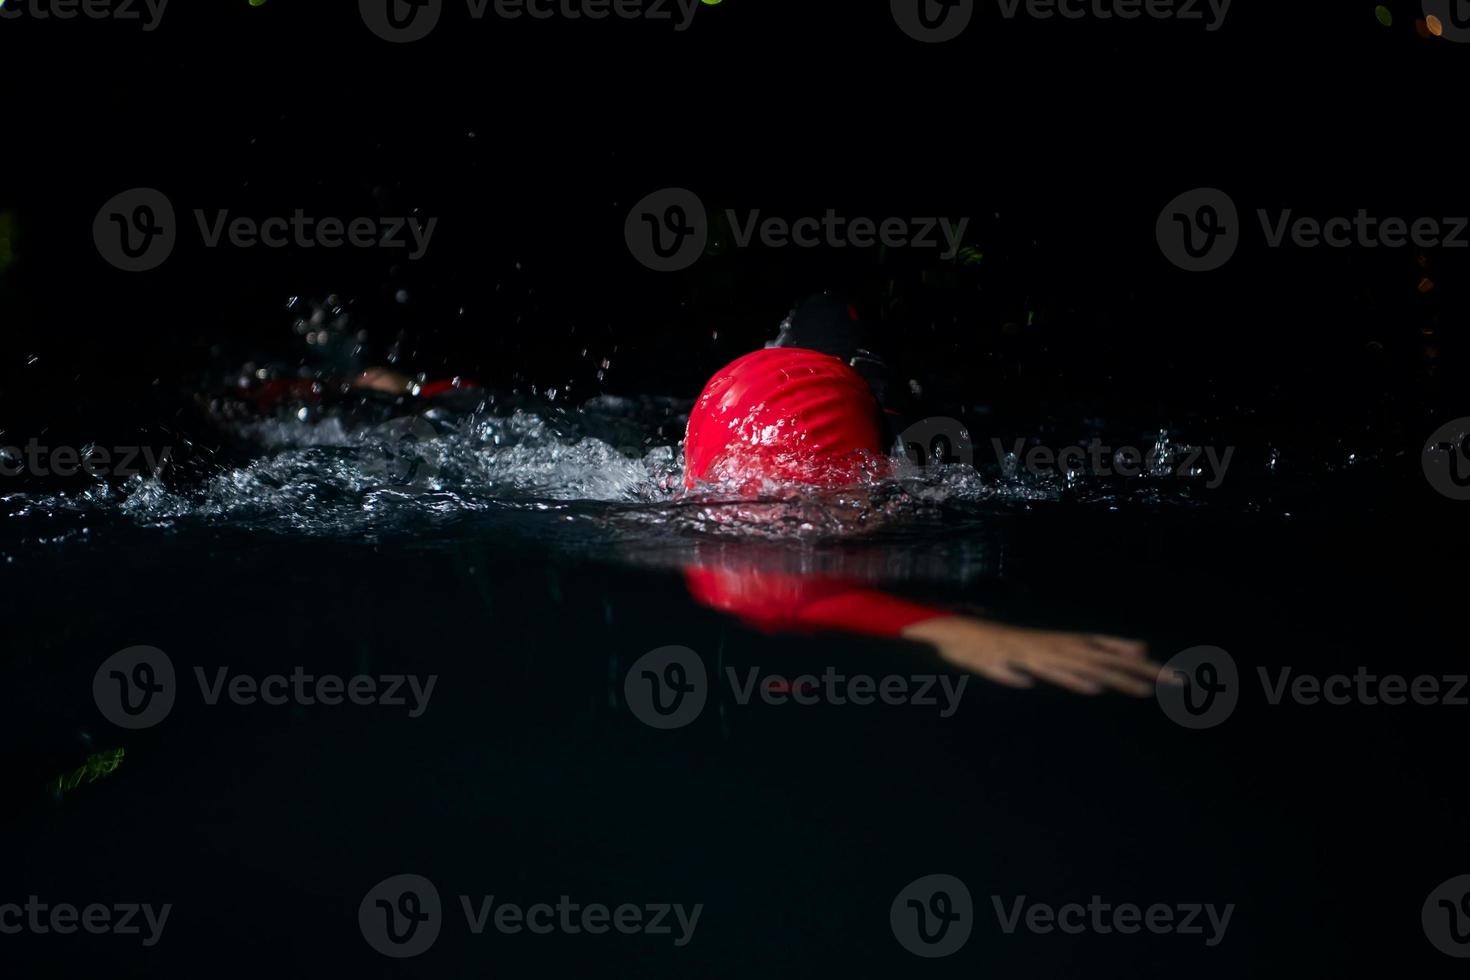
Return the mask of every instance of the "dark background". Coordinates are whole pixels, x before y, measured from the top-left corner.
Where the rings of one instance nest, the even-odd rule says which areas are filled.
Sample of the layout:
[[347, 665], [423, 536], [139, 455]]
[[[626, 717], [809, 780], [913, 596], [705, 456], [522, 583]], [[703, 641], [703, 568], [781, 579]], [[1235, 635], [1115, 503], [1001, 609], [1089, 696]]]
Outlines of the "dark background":
[[[247, 361], [302, 362], [287, 300], [339, 297], [376, 358], [398, 345], [405, 370], [465, 374], [520, 393], [693, 395], [719, 364], [767, 339], [796, 297], [826, 285], [849, 290], [878, 325], [886, 353], [925, 385], [929, 407], [969, 419], [978, 439], [1107, 431], [1240, 447], [1246, 501], [1182, 512], [1054, 506], [955, 527], [1003, 565], [976, 582], [943, 582], [927, 598], [979, 605], [1010, 621], [1143, 635], [1161, 655], [1208, 641], [1255, 665], [1462, 671], [1456, 506], [1424, 486], [1418, 449], [1438, 423], [1470, 413], [1465, 392], [1466, 255], [1448, 251], [1264, 248], [1253, 210], [1413, 217], [1466, 215], [1459, 111], [1469, 47], [1419, 35], [1416, 4], [1395, 2], [1386, 28], [1368, 4], [1235, 3], [1219, 32], [1186, 22], [1005, 22], [986, 4], [961, 40], [925, 47], [899, 33], [885, 4], [724, 0], [679, 35], [667, 23], [468, 22], [456, 7], [429, 40], [397, 47], [369, 35], [350, 2], [173, 4], [154, 33], [126, 23], [0, 21], [5, 103], [0, 199], [9, 245], [0, 252], [0, 422], [5, 442], [180, 443], [221, 438], [197, 401]], [[32, 936], [0, 949], [17, 977], [82, 965], [140, 976], [353, 972], [363, 975], [786, 975], [1135, 976], [1344, 975], [1364, 967], [1435, 976], [1458, 967], [1426, 944], [1416, 914], [1430, 888], [1467, 868], [1459, 773], [1462, 709], [1321, 712], [1250, 704], [1225, 728], [1190, 739], [1149, 705], [982, 687], [953, 726], [901, 714], [744, 715], [659, 740], [613, 707], [618, 671], [642, 651], [674, 641], [786, 672], [837, 661], [874, 673], [910, 669], [912, 652], [881, 643], [763, 639], [691, 606], [678, 581], [491, 515], [461, 527], [368, 540], [318, 540], [211, 527], [169, 533], [99, 520], [59, 543], [27, 524], [3, 567], [13, 627], [3, 757], [17, 792], [0, 867], [5, 899], [41, 889], [51, 901], [176, 901], [175, 919], [157, 951]], [[127, 740], [128, 768], [52, 806], [34, 786], [85, 757], [77, 731], [113, 740], [88, 698], [98, 652], [154, 643], [189, 664], [443, 673], [443, 708], [412, 729], [386, 717], [191, 711]], [[399, 869], [426, 873], [449, 894], [708, 902], [694, 960], [652, 943], [538, 945], [454, 937], [407, 966], [371, 955], [347, 913], [371, 883]], [[883, 926], [883, 905], [907, 880], [936, 870], [960, 874], [983, 904], [989, 894], [1240, 903], [1226, 945], [1212, 953], [1179, 936], [1139, 945], [983, 932], [949, 961], [923, 964], [898, 950]], [[693, 188], [709, 206], [784, 215], [969, 216], [976, 266], [855, 250], [727, 249], [676, 275], [648, 272], [627, 253], [621, 229], [632, 202], [671, 184]], [[438, 216], [428, 257], [405, 264], [371, 251], [203, 249], [188, 213], [195, 207], [251, 215]], [[157, 271], [126, 275], [99, 258], [90, 229], [102, 202], [135, 185], [164, 190], [185, 222], [175, 254]], [[1222, 271], [1189, 275], [1160, 255], [1153, 223], [1167, 200], [1205, 184], [1228, 191], [1251, 229]], [[1260, 455], [1274, 445], [1294, 488], [1257, 495]]]
[[[1368, 429], [1413, 441], [1456, 387], [1445, 373], [1462, 361], [1463, 251], [1264, 248], [1256, 207], [1313, 215], [1444, 216], [1468, 210], [1456, 167], [1455, 94], [1466, 51], [1415, 31], [1416, 5], [1393, 3], [1393, 27], [1381, 26], [1371, 5], [1280, 8], [1237, 2], [1218, 31], [1179, 21], [1004, 21], [989, 3], [958, 41], [922, 46], [900, 33], [884, 4], [727, 2], [701, 9], [686, 33], [656, 22], [471, 21], [455, 3], [428, 40], [392, 46], [366, 31], [354, 6], [240, 3], [169, 7], [158, 30], [105, 21], [8, 21], [0, 38], [11, 77], [3, 206], [12, 212], [12, 258], [2, 277], [7, 354], [0, 375], [9, 432], [108, 438], [108, 429], [174, 422], [182, 396], [250, 357], [301, 360], [286, 300], [338, 298], [369, 337], [368, 360], [397, 346], [404, 369], [559, 392], [575, 401], [599, 392], [695, 394], [713, 367], [768, 338], [792, 301], [817, 287], [846, 288], [881, 325], [885, 353], [926, 384], [936, 407], [997, 406], [1030, 426], [1061, 399], [1157, 428], [1214, 412], [1239, 425], [1252, 417], [1313, 450]], [[728, 248], [681, 274], [650, 273], [627, 254], [621, 228], [632, 202], [665, 185], [693, 188], [711, 209], [781, 215], [970, 216], [966, 241], [985, 257], [971, 267], [873, 250]], [[369, 249], [204, 249], [190, 213], [195, 207], [263, 218], [301, 208], [318, 217], [416, 213], [441, 219], [427, 257], [411, 264]], [[1238, 255], [1214, 274], [1183, 273], [1162, 258], [1152, 229], [1164, 202], [1196, 185], [1226, 189], [1249, 227]], [[180, 245], [160, 270], [127, 275], [103, 263], [91, 243], [91, 221], [105, 200], [134, 185], [163, 189], [180, 213]]]

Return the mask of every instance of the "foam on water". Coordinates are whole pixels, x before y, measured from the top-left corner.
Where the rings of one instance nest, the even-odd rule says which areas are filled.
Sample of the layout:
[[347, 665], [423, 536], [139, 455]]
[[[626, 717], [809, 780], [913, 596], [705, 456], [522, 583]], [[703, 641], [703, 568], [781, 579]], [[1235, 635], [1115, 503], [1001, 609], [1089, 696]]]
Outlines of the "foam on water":
[[[0, 514], [30, 528], [30, 541], [87, 534], [88, 519], [117, 518], [148, 528], [183, 530], [196, 526], [226, 526], [281, 533], [351, 536], [400, 532], [480, 515], [497, 515], [547, 537], [594, 534], [597, 546], [637, 552], [642, 560], [686, 560], [691, 547], [716, 541], [817, 542], [839, 540], [896, 551], [945, 553], [956, 537], [974, 529], [978, 517], [1068, 499], [1115, 504], [1123, 495], [1151, 506], [1190, 502], [1189, 481], [1140, 479], [1123, 491], [1072, 475], [1048, 476], [956, 465], [918, 467], [900, 458], [893, 466], [871, 467], [858, 484], [834, 489], [720, 484], [685, 489], [679, 448], [667, 435], [683, 428], [678, 412], [663, 405], [650, 422], [646, 405], [601, 397], [578, 410], [521, 408], [456, 416], [434, 412], [373, 424], [353, 422], [342, 416], [280, 418], [229, 423], [235, 434], [249, 440], [258, 454], [241, 465], [216, 464], [197, 474], [166, 473], [68, 494], [12, 495], [0, 499]], [[57, 529], [39, 532], [34, 522]]]

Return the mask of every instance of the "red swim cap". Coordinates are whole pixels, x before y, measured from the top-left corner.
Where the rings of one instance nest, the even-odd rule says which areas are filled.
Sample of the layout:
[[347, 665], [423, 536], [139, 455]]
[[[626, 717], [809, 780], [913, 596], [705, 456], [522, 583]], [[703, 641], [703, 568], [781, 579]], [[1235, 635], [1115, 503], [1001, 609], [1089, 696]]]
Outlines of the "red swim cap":
[[885, 467], [877, 403], [863, 378], [838, 358], [801, 348], [768, 348], [744, 355], [717, 372], [709, 381], [690, 414], [685, 441], [685, 484], [692, 487], [699, 480], [769, 481], [834, 486], [850, 484]]

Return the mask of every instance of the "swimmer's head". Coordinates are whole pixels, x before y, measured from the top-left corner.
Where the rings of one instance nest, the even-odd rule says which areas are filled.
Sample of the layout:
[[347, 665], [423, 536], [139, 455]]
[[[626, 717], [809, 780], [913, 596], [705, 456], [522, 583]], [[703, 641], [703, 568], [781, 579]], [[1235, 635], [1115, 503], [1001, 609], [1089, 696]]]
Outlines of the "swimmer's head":
[[768, 484], [849, 485], [887, 470], [877, 403], [862, 376], [834, 356], [802, 348], [768, 348], [741, 357], [714, 374], [690, 413], [685, 442], [685, 485], [709, 481], [757, 490]]
[[818, 351], [848, 361], [866, 346], [865, 327], [854, 304], [836, 292], [826, 291], [808, 295], [791, 310], [781, 324], [778, 335], [767, 347], [798, 348]]

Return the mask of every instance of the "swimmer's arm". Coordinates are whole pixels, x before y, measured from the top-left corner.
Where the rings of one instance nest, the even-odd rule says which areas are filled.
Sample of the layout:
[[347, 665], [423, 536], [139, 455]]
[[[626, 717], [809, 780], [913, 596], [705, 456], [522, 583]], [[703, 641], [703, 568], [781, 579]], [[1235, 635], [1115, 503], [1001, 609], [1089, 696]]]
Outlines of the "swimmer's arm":
[[351, 383], [352, 388], [371, 390], [398, 395], [409, 393], [413, 380], [406, 375], [388, 368], [370, 367], [353, 379]]
[[1151, 695], [1163, 666], [1146, 657], [1146, 646], [1141, 642], [1102, 635], [1022, 628], [951, 613], [874, 590], [854, 589], [807, 599], [791, 616], [796, 624], [818, 628], [832, 628], [915, 640], [933, 645], [946, 661], [1006, 686], [1027, 688], [1039, 679], [1081, 694], [1098, 694], [1109, 689], [1140, 697]]
[[430, 399], [449, 392], [464, 389], [475, 389], [479, 387], [477, 382], [463, 378], [427, 380], [420, 384], [407, 375], [391, 369], [379, 367], [370, 367], [351, 380], [350, 384], [353, 388], [377, 391], [394, 395], [416, 395], [421, 398]]
[[834, 630], [902, 638], [933, 645], [945, 661], [1009, 687], [1028, 688], [1038, 679], [1087, 695], [1112, 690], [1146, 697], [1160, 678], [1161, 666], [1148, 658], [1143, 643], [1108, 636], [1021, 628], [956, 614], [877, 591], [834, 581], [738, 568], [692, 567], [684, 571], [691, 594], [703, 604], [736, 615], [755, 628], [773, 631], [800, 629]]
[[1103, 635], [1020, 628], [960, 615], [943, 615], [913, 623], [901, 629], [901, 637], [933, 645], [944, 660], [1006, 686], [1029, 689], [1037, 678], [1084, 695], [1113, 690], [1139, 697], [1151, 695], [1163, 666], [1148, 658], [1145, 643]]

